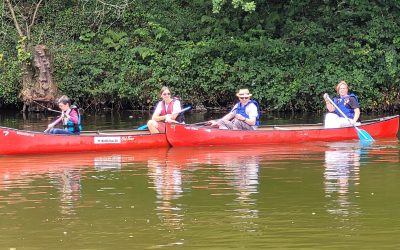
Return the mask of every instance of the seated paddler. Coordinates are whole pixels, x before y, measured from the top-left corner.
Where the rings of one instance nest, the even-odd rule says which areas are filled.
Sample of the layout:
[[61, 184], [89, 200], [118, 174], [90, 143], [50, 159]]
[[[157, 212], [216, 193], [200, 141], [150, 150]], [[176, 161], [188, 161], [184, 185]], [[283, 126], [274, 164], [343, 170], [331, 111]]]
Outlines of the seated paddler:
[[247, 88], [243, 88], [238, 91], [236, 95], [239, 101], [235, 104], [231, 111], [219, 120], [213, 120], [208, 123], [212, 126], [217, 126], [221, 129], [244, 130], [255, 130], [259, 125], [259, 120], [260, 116], [259, 105], [256, 101], [251, 99], [252, 95]]
[[[82, 129], [81, 124], [81, 119], [78, 108], [71, 104], [71, 99], [64, 95], [58, 99], [58, 106], [61, 110], [61, 114], [55, 121], [48, 125], [46, 132], [53, 134], [79, 135]], [[57, 124], [62, 124], [62, 128], [54, 128]]]
[[[360, 125], [360, 105], [357, 96], [353, 93], [349, 93], [349, 85], [345, 81], [341, 81], [337, 84], [336, 89], [337, 95], [333, 99], [329, 100], [328, 94], [324, 94], [324, 98], [326, 103], [326, 107], [329, 112], [325, 116], [324, 124], [326, 128], [335, 128], [346, 127], [356, 125], [356, 126]], [[331, 100], [332, 100], [335, 105], [331, 104]], [[340, 111], [337, 109], [339, 107]]]
[[147, 122], [148, 128], [151, 134], [160, 133], [165, 133], [165, 122], [182, 122], [177, 118], [182, 114], [178, 113], [181, 111], [181, 104], [179, 98], [172, 98], [170, 89], [165, 86], [160, 89], [160, 97], [162, 100], [157, 103], [156, 107], [152, 116], [152, 119]]

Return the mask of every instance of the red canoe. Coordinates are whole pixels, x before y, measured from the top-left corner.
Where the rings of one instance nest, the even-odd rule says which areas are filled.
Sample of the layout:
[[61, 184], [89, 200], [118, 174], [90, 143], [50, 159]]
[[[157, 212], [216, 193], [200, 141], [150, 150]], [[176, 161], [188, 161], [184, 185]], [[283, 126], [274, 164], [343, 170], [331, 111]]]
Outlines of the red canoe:
[[80, 136], [70, 135], [54, 135], [41, 132], [37, 132], [0, 127], [0, 155], [31, 154], [77, 152], [115, 151], [116, 150], [131, 150], [164, 147], [169, 147], [165, 134], [156, 134], [152, 135], [147, 131], [129, 130], [131, 131], [93, 131], [83, 132]]
[[[168, 124], [166, 132], [168, 142], [173, 146], [199, 146], [222, 145], [255, 145], [285, 143], [295, 143], [313, 141], [336, 141], [358, 139], [358, 135], [356, 129], [352, 127], [333, 129], [324, 129], [323, 124], [307, 125], [264, 126], [255, 131], [225, 130], [201, 126], [174, 124]], [[399, 115], [387, 117], [362, 122], [360, 128], [368, 132], [372, 137], [377, 139], [384, 138], [396, 138], [399, 126]]]

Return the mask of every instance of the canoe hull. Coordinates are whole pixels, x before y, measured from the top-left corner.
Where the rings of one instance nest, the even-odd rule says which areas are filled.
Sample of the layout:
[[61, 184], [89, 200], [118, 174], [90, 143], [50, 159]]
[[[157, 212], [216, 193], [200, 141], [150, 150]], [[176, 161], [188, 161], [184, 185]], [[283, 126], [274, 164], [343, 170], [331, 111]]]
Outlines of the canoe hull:
[[[168, 124], [166, 132], [168, 142], [173, 146], [200, 146], [223, 145], [258, 145], [284, 143], [295, 143], [315, 141], [336, 141], [358, 139], [358, 135], [356, 129], [352, 127], [333, 129], [323, 129], [321, 125], [298, 125], [275, 127], [271, 127], [266, 130], [259, 129], [255, 131], [229, 130], [222, 130], [208, 127], [204, 127], [176, 124]], [[398, 131], [399, 123], [399, 116], [394, 116], [374, 120], [366, 123], [358, 128], [366, 130], [374, 139], [385, 138], [395, 138]]]
[[113, 134], [85, 135], [78, 136], [72, 135], [55, 135], [38, 132], [27, 131], [0, 127], [0, 155], [31, 154], [63, 153], [68, 152], [90, 152], [105, 151], [126, 150], [145, 149], [149, 148], [168, 147], [169, 143], [167, 142], [165, 134], [156, 134], [152, 135], [148, 134], [141, 134], [137, 135], [133, 134], [119, 134], [114, 132]]

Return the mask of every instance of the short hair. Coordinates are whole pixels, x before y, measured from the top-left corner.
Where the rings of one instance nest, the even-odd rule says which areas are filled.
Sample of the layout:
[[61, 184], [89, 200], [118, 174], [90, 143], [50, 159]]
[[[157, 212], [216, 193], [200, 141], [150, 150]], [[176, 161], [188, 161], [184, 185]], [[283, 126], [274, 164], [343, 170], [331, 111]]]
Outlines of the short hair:
[[338, 92], [339, 94], [339, 89], [341, 85], [345, 85], [348, 89], [349, 87], [349, 85], [343, 80], [339, 81], [339, 82], [336, 87], [337, 94]]
[[166, 92], [164, 91], [169, 90], [170, 92], [170, 90], [167, 86], [163, 86], [160, 91], [160, 95], [164, 93], [162, 92]]
[[65, 95], [64, 95], [59, 98], [57, 103], [59, 104], [61, 103], [65, 105], [67, 104], [71, 105], [71, 101], [70, 98]]

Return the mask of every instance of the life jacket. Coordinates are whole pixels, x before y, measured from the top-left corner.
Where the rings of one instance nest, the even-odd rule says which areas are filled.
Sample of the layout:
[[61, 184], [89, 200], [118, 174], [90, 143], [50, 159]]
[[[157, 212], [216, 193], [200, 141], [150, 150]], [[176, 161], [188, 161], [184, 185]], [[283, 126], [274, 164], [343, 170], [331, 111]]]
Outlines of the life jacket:
[[237, 114], [239, 114], [248, 119], [249, 117], [249, 116], [246, 112], [246, 107], [251, 103], [253, 103], [257, 108], [258, 115], [257, 116], [255, 126], [259, 126], [260, 115], [261, 113], [259, 105], [257, 101], [252, 99], [247, 103], [247, 104], [243, 106], [239, 101], [236, 105], [237, 108], [236, 109]]
[[78, 116], [78, 124], [73, 123], [73, 122], [68, 119], [63, 119], [63, 125], [65, 129], [73, 133], [79, 133], [82, 131], [81, 120], [81, 116], [79, 112], [79, 109], [74, 105], [73, 104], [70, 108], [70, 109], [67, 114], [71, 113], [72, 110], [74, 110], [77, 112]]
[[[168, 106], [166, 110], [165, 106], [165, 102], [163, 100], [161, 104], [162, 107], [160, 115], [163, 116], [167, 114], [173, 114], [173, 110], [174, 102], [178, 100], [179, 101], [180, 101], [179, 97], [174, 97], [173, 99]], [[180, 123], [184, 123], [185, 119], [184, 117], [184, 113], [182, 111], [176, 118], [175, 120]]]
[[[337, 98], [339, 97], [334, 97], [333, 101], [338, 107], [348, 118], [353, 119], [354, 117], [354, 109], [352, 109], [349, 105], [345, 104], [345, 101], [349, 100], [350, 97], [354, 97], [358, 104], [359, 104], [359, 102], [357, 97], [355, 94], [351, 93], [350, 95], [347, 95], [343, 97]], [[335, 110], [335, 112], [339, 117], [343, 117], [343, 115], [337, 110]]]

